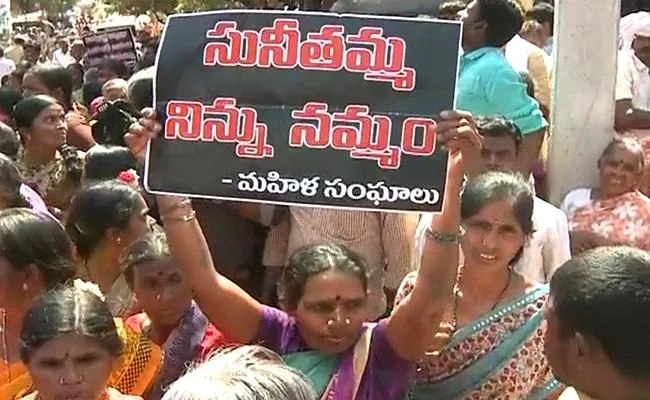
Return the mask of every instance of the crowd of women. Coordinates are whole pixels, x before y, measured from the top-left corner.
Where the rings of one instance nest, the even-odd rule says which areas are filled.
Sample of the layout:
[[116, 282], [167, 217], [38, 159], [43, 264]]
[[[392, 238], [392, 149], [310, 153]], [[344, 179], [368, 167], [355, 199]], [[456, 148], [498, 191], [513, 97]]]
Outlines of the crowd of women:
[[[297, 249], [282, 266], [277, 289], [279, 301], [269, 301], [222, 269], [206, 231], [227, 229], [197, 215], [200, 202], [181, 197], [149, 195], [138, 181], [148, 143], [162, 133], [159, 118], [149, 107], [130, 115], [128, 111], [151, 104], [151, 69], [136, 73], [129, 82], [126, 67], [108, 61], [94, 72], [77, 62], [68, 66], [19, 64], [0, 89], [0, 367], [0, 400], [241, 399], [313, 400], [482, 399], [650, 399], [650, 375], [645, 358], [650, 325], [643, 316], [650, 310], [650, 200], [643, 194], [644, 148], [632, 138], [615, 136], [597, 161], [601, 183], [595, 188], [571, 190], [560, 207], [568, 217], [573, 257], [555, 271], [549, 285], [522, 274], [519, 269], [540, 222], [533, 215], [539, 204], [530, 180], [513, 170], [523, 140], [515, 124], [505, 119], [480, 119], [465, 111], [441, 112], [436, 134], [450, 153], [441, 213], [417, 216], [420, 228], [410, 251], [417, 255], [384, 318], [372, 318], [368, 293], [371, 288], [367, 259], [332, 239]], [[103, 105], [128, 102], [126, 125], [117, 146], [92, 127]], [[475, 0], [464, 13], [469, 32], [480, 30], [480, 7], [511, 7], [514, 0]], [[494, 139], [505, 139], [503, 150], [493, 150]], [[74, 90], [81, 90], [85, 101], [74, 101]], [[93, 72], [102, 91], [92, 90]]]

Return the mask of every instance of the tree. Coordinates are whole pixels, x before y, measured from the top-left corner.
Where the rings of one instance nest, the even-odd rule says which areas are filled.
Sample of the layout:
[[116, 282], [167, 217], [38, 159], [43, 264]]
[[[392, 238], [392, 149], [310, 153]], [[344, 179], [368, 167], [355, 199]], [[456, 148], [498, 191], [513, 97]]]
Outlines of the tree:
[[219, 0], [177, 0], [174, 11], [178, 13], [187, 12], [206, 11], [222, 9], [230, 9], [253, 8], [250, 6], [254, 6], [255, 1]]
[[33, 8], [36, 3], [32, 0], [12, 0], [10, 4], [12, 15], [16, 16], [19, 15], [30, 12]]
[[136, 15], [143, 14], [149, 11], [154, 11], [166, 13], [173, 12], [175, 6], [178, 0], [115, 0], [110, 2], [111, 8], [124, 15]]
[[235, 8], [250, 7], [260, 0], [113, 0], [110, 3], [114, 10], [122, 14], [135, 15], [142, 14], [151, 11], [161, 12], [166, 14], [187, 12], [204, 11], [219, 9]]
[[16, 15], [24, 14], [42, 10], [52, 17], [57, 17], [62, 13], [74, 6], [77, 1], [75, 0], [13, 0], [11, 3], [11, 9], [13, 14]]
[[37, 4], [37, 9], [45, 10], [48, 15], [54, 17], [59, 17], [60, 14], [70, 9], [76, 4], [77, 0], [40, 0]]

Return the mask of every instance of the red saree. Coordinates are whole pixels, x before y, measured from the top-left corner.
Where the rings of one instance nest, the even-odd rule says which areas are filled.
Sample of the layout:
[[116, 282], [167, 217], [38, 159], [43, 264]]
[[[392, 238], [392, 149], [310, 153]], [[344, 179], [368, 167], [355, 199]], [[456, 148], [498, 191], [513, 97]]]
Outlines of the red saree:
[[[189, 364], [202, 361], [213, 352], [218, 349], [232, 343], [208, 321], [196, 304], [192, 302], [176, 328], [170, 334], [163, 343], [156, 343], [162, 348], [165, 355], [157, 384], [152, 395], [154, 399], [163, 392], [162, 390], [178, 379], [185, 371]], [[148, 337], [150, 336], [150, 321], [145, 312], [131, 317], [126, 322], [128, 327]]]

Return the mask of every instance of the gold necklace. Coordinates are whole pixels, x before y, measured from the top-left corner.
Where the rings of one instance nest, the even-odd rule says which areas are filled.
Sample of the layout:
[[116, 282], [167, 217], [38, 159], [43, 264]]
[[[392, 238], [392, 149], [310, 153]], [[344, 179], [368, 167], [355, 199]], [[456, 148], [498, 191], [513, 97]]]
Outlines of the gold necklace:
[[[457, 314], [458, 302], [461, 293], [460, 288], [460, 284], [464, 267], [463, 265], [459, 270], [458, 277], [453, 291], [452, 310], [452, 323], [453, 333], [457, 328]], [[512, 277], [512, 269], [510, 266], [508, 269], [508, 276], [505, 285], [496, 299], [489, 311], [493, 311], [502, 301], [510, 285]]]
[[[456, 330], [458, 325], [457, 316], [458, 300], [461, 294], [460, 287], [460, 283], [462, 276], [464, 265], [460, 265], [452, 295], [452, 313], [451, 318], [452, 320], [450, 324], [441, 323], [439, 332], [435, 334], [433, 339], [435, 344], [439, 340], [448, 343]], [[508, 276], [504, 287], [491, 308], [491, 312], [501, 303], [510, 285], [512, 277], [512, 269], [508, 267]], [[438, 345], [434, 345], [435, 350], [428, 350], [424, 353], [428, 356], [439, 357], [442, 353], [442, 349], [445, 345], [440, 345], [441, 341]]]

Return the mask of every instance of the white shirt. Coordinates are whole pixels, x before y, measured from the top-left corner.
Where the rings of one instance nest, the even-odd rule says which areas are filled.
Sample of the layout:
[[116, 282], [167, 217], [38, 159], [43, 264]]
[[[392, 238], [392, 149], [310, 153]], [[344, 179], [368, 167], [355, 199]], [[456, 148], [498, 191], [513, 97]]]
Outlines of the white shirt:
[[528, 63], [529, 57], [533, 50], [533, 48], [537, 48], [535, 45], [527, 41], [517, 34], [505, 45], [505, 56], [509, 64], [518, 72], [528, 72]]
[[549, 106], [551, 101], [550, 74], [547, 66], [546, 53], [540, 48], [524, 39], [520, 35], [516, 35], [506, 44], [504, 53], [507, 61], [517, 72], [527, 72], [533, 81], [535, 86], [535, 96], [537, 100], [547, 106]]
[[560, 208], [565, 214], [568, 218], [576, 209], [584, 207], [591, 203], [592, 189], [588, 188], [579, 188], [571, 191], [566, 195], [560, 206]]
[[7, 75], [8, 75], [14, 70], [16, 65], [15, 65], [14, 61], [6, 57], [2, 57], [1, 59], [0, 57], [0, 79], [1, 79]]
[[618, 58], [617, 77], [615, 95], [615, 100], [632, 100], [633, 108], [646, 111], [650, 111], [650, 69], [644, 64], [630, 51], [620, 51]]
[[71, 64], [75, 62], [74, 58], [68, 54], [64, 53], [61, 49], [58, 49], [53, 52], [52, 59], [53, 63], [65, 68], [66, 67]]
[[524, 250], [522, 257], [514, 267], [515, 271], [527, 278], [536, 282], [545, 283], [549, 282], [554, 272], [571, 258], [569, 233], [567, 217], [561, 210], [537, 197], [534, 198], [533, 220], [535, 232]]
[[552, 56], [542, 49], [524, 39], [520, 35], [516, 35], [506, 44], [505, 51], [505, 55], [507, 60], [516, 71], [521, 72], [528, 72], [529, 58], [532, 53], [537, 53], [543, 56], [545, 66], [546, 66], [548, 75], [550, 76], [553, 68], [553, 61]]
[[[571, 258], [568, 224], [567, 218], [561, 210], [537, 197], [534, 198], [533, 221], [536, 230], [524, 250], [522, 257], [514, 268], [517, 273], [535, 282], [547, 283], [555, 271]], [[426, 229], [431, 223], [434, 214], [423, 214], [416, 232], [416, 245], [414, 257], [418, 268], [423, 253]]]

